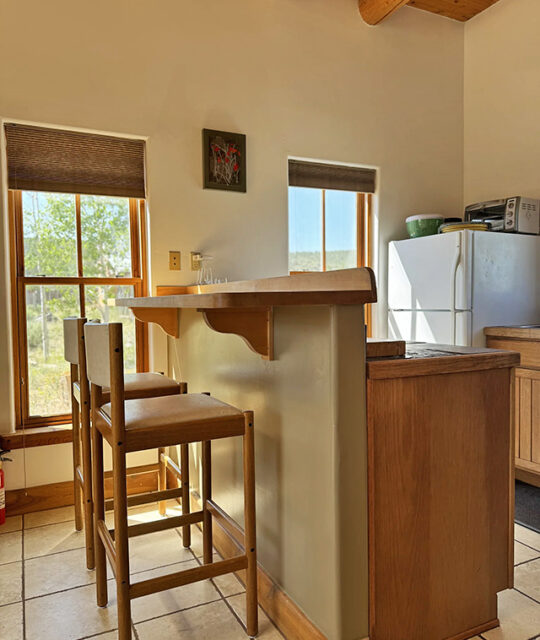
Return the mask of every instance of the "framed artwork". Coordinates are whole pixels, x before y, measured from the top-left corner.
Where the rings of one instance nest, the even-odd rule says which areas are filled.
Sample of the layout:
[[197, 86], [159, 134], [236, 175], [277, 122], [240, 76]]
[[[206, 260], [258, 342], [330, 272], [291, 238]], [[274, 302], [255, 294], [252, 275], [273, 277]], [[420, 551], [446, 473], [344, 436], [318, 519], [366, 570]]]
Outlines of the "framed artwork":
[[246, 192], [246, 136], [242, 134], [203, 129], [203, 188], [208, 189], [218, 189], [231, 191]]

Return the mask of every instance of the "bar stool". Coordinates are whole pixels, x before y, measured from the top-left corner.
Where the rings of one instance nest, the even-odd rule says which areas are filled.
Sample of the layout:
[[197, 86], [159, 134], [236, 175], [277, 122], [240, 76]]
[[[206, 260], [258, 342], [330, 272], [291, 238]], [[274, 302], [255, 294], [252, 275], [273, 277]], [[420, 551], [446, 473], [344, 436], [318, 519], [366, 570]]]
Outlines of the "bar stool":
[[[84, 326], [88, 375], [91, 385], [93, 428], [94, 521], [96, 544], [96, 582], [98, 606], [106, 606], [108, 600], [105, 554], [109, 560], [116, 580], [119, 640], [131, 640], [131, 599], [241, 570], [246, 569], [247, 633], [251, 636], [257, 635], [257, 576], [255, 520], [254, 441], [253, 412], [245, 412], [204, 394], [186, 394], [155, 398], [127, 400], [124, 386], [122, 328], [121, 323], [99, 324], [88, 323]], [[126, 457], [128, 452], [192, 443], [202, 442], [202, 510], [158, 521], [127, 526]], [[212, 562], [212, 513], [224, 513], [211, 499], [211, 440], [236, 436], [243, 437], [244, 506], [245, 526], [244, 553], [224, 561]], [[177, 527], [185, 528], [203, 522], [203, 566], [131, 583], [129, 565], [129, 537]], [[112, 447], [114, 498], [114, 529], [108, 530], [105, 521], [103, 467], [103, 439]], [[100, 406], [99, 400], [103, 387], [110, 387], [110, 402]]]
[[[85, 529], [86, 560], [88, 569], [95, 568], [93, 520], [90, 406], [90, 393], [86, 365], [86, 354], [84, 344], [84, 326], [87, 318], [72, 317], [64, 319], [64, 357], [70, 364], [71, 397], [73, 432], [73, 463], [74, 485], [75, 525], [77, 531]], [[124, 374], [124, 382], [126, 398], [140, 398], [172, 395], [186, 392], [186, 387], [167, 377], [157, 373]], [[158, 473], [158, 491], [166, 490], [167, 468], [168, 460], [165, 449], [159, 449], [156, 469]], [[187, 457], [187, 444], [182, 454], [182, 463], [185, 464], [184, 492], [179, 491], [180, 495], [185, 495], [188, 504], [189, 485]], [[110, 389], [105, 388], [102, 393], [101, 402], [106, 403], [110, 398]], [[159, 501], [159, 513], [164, 516], [166, 509], [166, 501]], [[175, 465], [170, 465], [178, 478], [179, 472]], [[136, 496], [130, 497], [132, 504], [138, 504]], [[113, 501], [109, 500], [106, 505], [112, 509]]]

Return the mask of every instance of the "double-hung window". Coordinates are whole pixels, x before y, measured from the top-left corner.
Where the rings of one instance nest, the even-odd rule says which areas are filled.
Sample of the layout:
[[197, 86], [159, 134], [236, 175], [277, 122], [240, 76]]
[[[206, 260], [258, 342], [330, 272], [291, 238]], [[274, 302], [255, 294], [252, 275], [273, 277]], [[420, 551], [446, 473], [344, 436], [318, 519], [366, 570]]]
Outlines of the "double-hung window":
[[[70, 418], [69, 364], [64, 361], [63, 334], [63, 318], [71, 316], [81, 316], [105, 322], [120, 321], [124, 324], [124, 355], [126, 372], [147, 370], [146, 328], [134, 319], [127, 308], [114, 306], [115, 298], [146, 295], [145, 228], [144, 170], [140, 176], [125, 177], [129, 165], [135, 175], [144, 167], [144, 143], [114, 138], [7, 124], [9, 199], [15, 384], [15, 406], [18, 426], [43, 426], [67, 422]], [[60, 161], [59, 153], [72, 154], [70, 162]], [[124, 179], [112, 176], [120, 163]], [[39, 158], [33, 154], [41, 152], [42, 167], [38, 167]], [[113, 167], [110, 171], [100, 169], [104, 166]], [[32, 159], [33, 166], [29, 166], [28, 157]]]

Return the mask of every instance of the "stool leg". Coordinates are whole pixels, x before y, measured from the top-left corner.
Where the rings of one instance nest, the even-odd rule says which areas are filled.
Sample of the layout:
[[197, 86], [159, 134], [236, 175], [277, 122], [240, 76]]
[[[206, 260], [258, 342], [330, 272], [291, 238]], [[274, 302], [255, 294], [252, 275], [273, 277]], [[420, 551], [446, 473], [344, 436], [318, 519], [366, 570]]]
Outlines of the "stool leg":
[[[165, 455], [167, 450], [164, 448], [158, 448], [158, 461], [159, 465], [158, 478], [158, 491], [167, 490], [167, 482], [166, 467], [165, 463], [162, 458], [162, 454]], [[166, 516], [166, 501], [160, 501], [158, 505], [159, 514], [162, 516]]]
[[98, 533], [98, 521], [105, 521], [104, 482], [103, 453], [103, 438], [100, 432], [94, 426], [92, 433], [93, 454], [92, 458], [93, 472], [94, 522], [94, 530], [96, 578], [96, 583], [97, 605], [103, 607], [108, 604], [106, 558], [104, 545]]
[[91, 441], [90, 412], [89, 400], [86, 392], [86, 398], [81, 397], [81, 428], [82, 458], [83, 476], [84, 480], [83, 487], [86, 549], [87, 569], [94, 569], [95, 565], [94, 548], [93, 507], [92, 492], [92, 474]]
[[128, 525], [126, 472], [126, 455], [124, 442], [115, 442], [113, 448], [113, 476], [115, 540], [116, 560], [116, 577], [118, 620], [118, 640], [131, 640], [131, 610], [129, 590], [130, 586], [128, 534]]
[[258, 632], [258, 610], [257, 577], [256, 530], [255, 491], [255, 468], [254, 445], [254, 419], [253, 412], [245, 412], [245, 432], [243, 440], [244, 486], [245, 532], [245, 549], [248, 561], [248, 566], [246, 572], [246, 607], [247, 617], [246, 628], [249, 636], [255, 636]]
[[212, 563], [213, 555], [212, 517], [206, 503], [208, 499], [211, 499], [211, 441], [202, 441], [202, 482], [203, 522], [203, 558], [204, 564]]
[[[190, 501], [189, 466], [189, 444], [181, 444], [181, 462], [180, 466], [181, 470], [182, 496], [182, 515], [190, 514]], [[190, 525], [185, 525], [182, 529], [182, 534], [183, 546], [188, 549], [191, 545], [191, 529]]]
[[78, 378], [78, 365], [71, 364], [70, 370], [71, 388], [72, 422], [72, 441], [73, 463], [74, 494], [75, 527], [78, 532], [83, 529], [82, 501], [80, 480], [76, 469], [81, 466], [80, 433], [80, 416], [79, 405], [73, 394], [73, 386]]

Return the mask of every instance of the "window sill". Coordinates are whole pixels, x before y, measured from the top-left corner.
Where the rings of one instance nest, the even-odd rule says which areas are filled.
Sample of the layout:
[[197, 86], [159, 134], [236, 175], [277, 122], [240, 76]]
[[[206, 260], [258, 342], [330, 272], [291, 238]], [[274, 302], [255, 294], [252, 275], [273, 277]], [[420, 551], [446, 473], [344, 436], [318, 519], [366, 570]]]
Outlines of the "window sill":
[[67, 443], [72, 442], [72, 428], [70, 423], [66, 425], [61, 425], [20, 430], [5, 434], [0, 434], [0, 448], [8, 451], [16, 449], [44, 446]]

